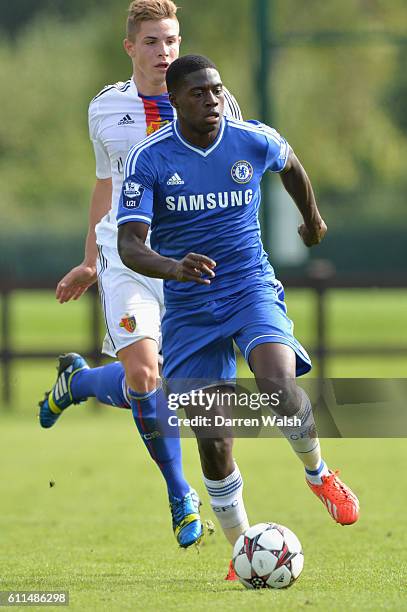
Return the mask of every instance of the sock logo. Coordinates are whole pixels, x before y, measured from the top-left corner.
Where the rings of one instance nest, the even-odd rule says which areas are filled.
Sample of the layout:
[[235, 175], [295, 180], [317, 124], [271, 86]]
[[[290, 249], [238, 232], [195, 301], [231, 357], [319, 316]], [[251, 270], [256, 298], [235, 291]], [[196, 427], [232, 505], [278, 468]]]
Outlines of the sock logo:
[[153, 431], [155, 432], [151, 432], [144, 434], [143, 435], [143, 439], [146, 440], [151, 440], [156, 438], [161, 437], [161, 435], [159, 431]]
[[220, 513], [221, 512], [226, 512], [235, 507], [238, 506], [238, 500], [234, 500], [231, 504], [223, 506], [212, 506], [214, 512]]

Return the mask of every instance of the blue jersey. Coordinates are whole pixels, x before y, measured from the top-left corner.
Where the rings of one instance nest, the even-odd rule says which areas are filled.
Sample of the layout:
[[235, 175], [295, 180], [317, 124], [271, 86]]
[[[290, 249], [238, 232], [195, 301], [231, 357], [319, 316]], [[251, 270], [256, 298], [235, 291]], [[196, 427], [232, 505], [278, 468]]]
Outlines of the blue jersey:
[[261, 241], [258, 213], [261, 199], [260, 182], [265, 171], [281, 172], [285, 166], [289, 151], [288, 143], [274, 130], [260, 123], [253, 123], [224, 118], [216, 140], [206, 150], [194, 146], [182, 137], [177, 120], [131, 149], [125, 163], [125, 176], [117, 215], [118, 225], [133, 221], [151, 224], [151, 246], [158, 254], [180, 260], [189, 252], [204, 254], [216, 261], [215, 277], [209, 285], [164, 281], [166, 306], [182, 303], [196, 304], [226, 296], [241, 290], [251, 282], [274, 280], [274, 271], [269, 263]]

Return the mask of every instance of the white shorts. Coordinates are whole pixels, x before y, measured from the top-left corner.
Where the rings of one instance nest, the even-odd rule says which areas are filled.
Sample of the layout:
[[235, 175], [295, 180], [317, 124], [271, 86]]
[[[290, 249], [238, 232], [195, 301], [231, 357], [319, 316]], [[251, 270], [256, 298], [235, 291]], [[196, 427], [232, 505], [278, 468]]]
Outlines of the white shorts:
[[161, 348], [161, 319], [164, 313], [163, 286], [162, 280], [145, 277], [132, 271], [123, 264], [116, 249], [98, 245], [99, 256], [97, 265], [99, 292], [106, 325], [107, 333], [103, 343], [102, 352], [115, 358], [119, 350], [145, 338], [150, 338], [156, 341], [160, 351]]

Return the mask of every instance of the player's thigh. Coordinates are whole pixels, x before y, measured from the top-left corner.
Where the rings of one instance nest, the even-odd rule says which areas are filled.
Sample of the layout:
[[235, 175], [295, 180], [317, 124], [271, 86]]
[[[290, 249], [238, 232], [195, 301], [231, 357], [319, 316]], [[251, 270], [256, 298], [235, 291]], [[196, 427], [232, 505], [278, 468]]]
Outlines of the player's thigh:
[[[288, 317], [285, 303], [280, 297], [284, 294], [271, 283], [258, 286], [247, 292], [240, 303], [238, 329], [234, 336], [234, 340], [251, 368], [257, 376], [275, 376], [283, 378], [288, 378], [304, 374], [311, 369], [311, 361], [306, 351], [294, 336], [293, 331], [293, 323]], [[262, 345], [274, 344], [283, 346], [258, 348]]]
[[116, 251], [105, 248], [99, 251], [98, 274], [99, 289], [110, 349], [105, 352], [114, 356], [121, 350], [146, 338], [151, 338], [160, 348], [161, 342], [161, 333], [160, 324], [162, 305], [160, 296], [162, 292], [160, 279], [147, 279], [135, 273], [123, 265]]
[[289, 378], [294, 379], [296, 376], [296, 355], [294, 349], [290, 345], [273, 342], [266, 342], [258, 344], [250, 351], [249, 358], [250, 367], [256, 378], [269, 377], [276, 379], [282, 379]]
[[209, 310], [202, 308], [191, 311], [183, 308], [169, 308], [166, 312], [162, 322], [163, 350], [164, 365], [163, 374], [173, 392], [185, 392], [195, 389], [200, 389], [222, 381], [234, 380], [236, 373], [236, 363], [232, 340], [231, 338], [223, 338], [220, 327]]

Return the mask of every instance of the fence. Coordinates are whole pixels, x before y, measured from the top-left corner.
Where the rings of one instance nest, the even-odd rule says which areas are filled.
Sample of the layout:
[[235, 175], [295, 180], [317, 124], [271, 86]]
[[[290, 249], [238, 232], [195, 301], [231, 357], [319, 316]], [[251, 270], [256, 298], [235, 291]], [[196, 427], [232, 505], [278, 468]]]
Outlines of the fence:
[[[386, 355], [407, 355], [407, 345], [378, 345], [329, 347], [327, 340], [326, 296], [329, 291], [335, 289], [368, 289], [372, 288], [387, 289], [407, 289], [407, 276], [362, 276], [358, 275], [336, 276], [329, 262], [315, 261], [307, 274], [300, 277], [290, 277], [285, 280], [285, 286], [289, 288], [305, 288], [313, 290], [317, 297], [316, 330], [315, 329], [316, 343], [309, 351], [317, 365], [318, 378], [321, 382], [325, 378], [327, 358], [336, 356], [369, 355], [375, 354]], [[39, 359], [47, 359], [52, 358], [65, 350], [39, 351], [19, 351], [12, 348], [10, 340], [10, 297], [13, 292], [19, 290], [54, 290], [56, 285], [53, 281], [38, 283], [16, 283], [0, 280], [0, 291], [2, 299], [1, 334], [1, 342], [0, 361], [2, 365], [2, 399], [5, 405], [11, 405], [11, 365], [14, 360]], [[83, 354], [94, 363], [100, 363], [101, 357], [100, 350], [102, 338], [100, 333], [101, 314], [96, 287], [89, 292], [91, 296], [89, 318], [89, 343], [90, 349]]]
[[[11, 403], [12, 398], [11, 387], [11, 365], [14, 360], [43, 359], [53, 359], [57, 355], [65, 352], [65, 349], [54, 348], [50, 351], [19, 351], [12, 348], [10, 340], [10, 298], [13, 292], [20, 290], [29, 291], [48, 290], [55, 291], [56, 284], [53, 280], [41, 282], [17, 282], [0, 280], [0, 292], [2, 301], [0, 359], [2, 366], [2, 402], [8, 407]], [[100, 332], [102, 315], [96, 285], [87, 292], [91, 297], [89, 311], [89, 322], [88, 333], [90, 350], [83, 352], [84, 357], [90, 360], [96, 365], [100, 363], [102, 357], [101, 352], [102, 337]]]

